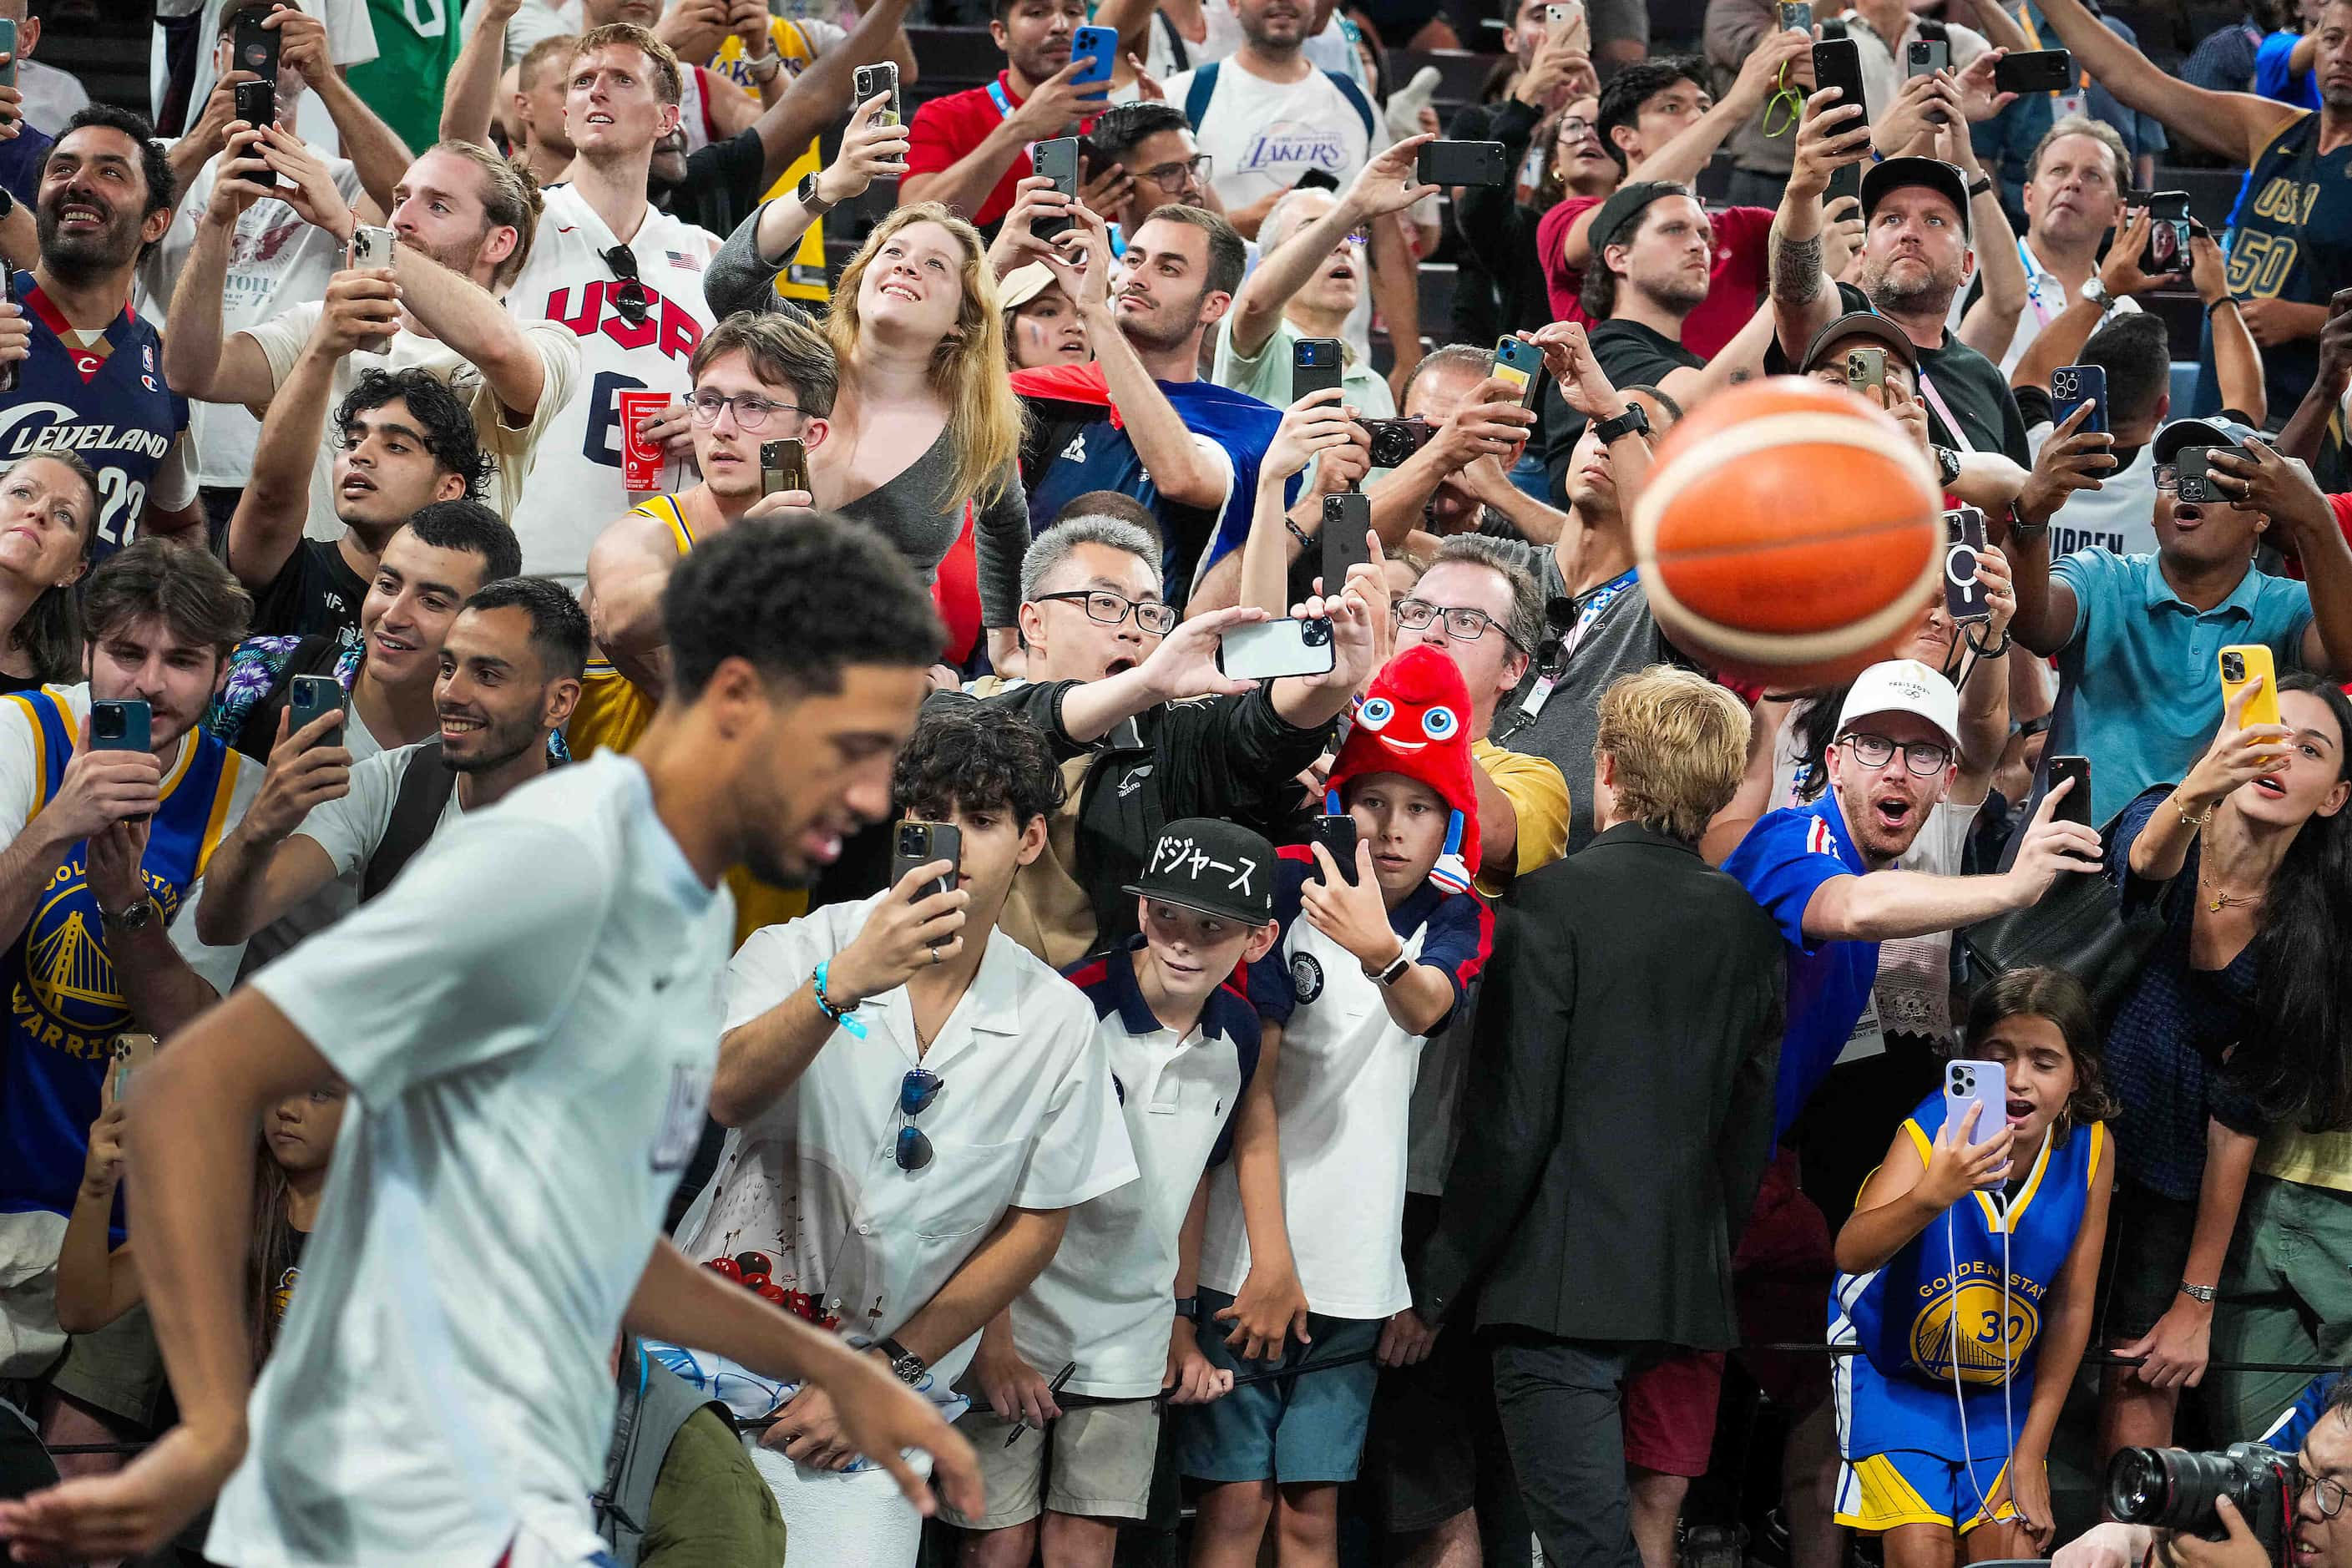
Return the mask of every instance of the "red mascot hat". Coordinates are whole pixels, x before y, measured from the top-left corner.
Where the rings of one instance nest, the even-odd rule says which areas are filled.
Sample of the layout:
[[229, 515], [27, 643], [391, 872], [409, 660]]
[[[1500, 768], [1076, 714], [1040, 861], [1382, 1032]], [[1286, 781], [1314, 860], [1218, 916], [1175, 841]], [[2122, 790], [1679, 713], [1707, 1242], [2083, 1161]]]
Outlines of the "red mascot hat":
[[1467, 891], [1480, 854], [1474, 769], [1466, 730], [1471, 706], [1465, 682], [1454, 660], [1434, 647], [1421, 644], [1400, 651], [1376, 674], [1353, 717], [1352, 725], [1328, 777], [1327, 811], [1332, 815], [1342, 814], [1342, 787], [1350, 778], [1391, 772], [1426, 784], [1453, 808], [1446, 840], [1431, 879], [1450, 891]]

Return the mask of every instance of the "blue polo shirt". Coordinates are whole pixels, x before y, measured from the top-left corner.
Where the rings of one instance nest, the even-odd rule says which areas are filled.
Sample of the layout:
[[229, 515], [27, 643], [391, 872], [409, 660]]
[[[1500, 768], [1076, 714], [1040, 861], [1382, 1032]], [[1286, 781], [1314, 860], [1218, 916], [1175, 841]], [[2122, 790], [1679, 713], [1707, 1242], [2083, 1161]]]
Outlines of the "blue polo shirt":
[[1723, 866], [1776, 922], [1788, 946], [1785, 1033], [1779, 1059], [1775, 1093], [1775, 1140], [1782, 1138], [1839, 1057], [1868, 1004], [1878, 969], [1879, 945], [1876, 942], [1836, 941], [1815, 944], [1801, 928], [1805, 910], [1819, 888], [1838, 877], [1866, 874], [1867, 866], [1850, 837], [1832, 790], [1809, 805], [1774, 810], [1759, 820]]
[[2301, 640], [2313, 616], [2306, 585], [2251, 568], [2226, 600], [2200, 613], [2175, 595], [2151, 554], [2121, 555], [2096, 547], [2063, 557], [2052, 571], [2075, 595], [2078, 614], [2057, 661], [2063, 681], [2047, 747], [2048, 755], [2084, 755], [2092, 761], [2093, 821], [2104, 825], [2148, 785], [2179, 780], [2205, 753], [2224, 716], [2218, 664], [2219, 649], [2233, 644], [2270, 646], [2281, 676], [2301, 668]]

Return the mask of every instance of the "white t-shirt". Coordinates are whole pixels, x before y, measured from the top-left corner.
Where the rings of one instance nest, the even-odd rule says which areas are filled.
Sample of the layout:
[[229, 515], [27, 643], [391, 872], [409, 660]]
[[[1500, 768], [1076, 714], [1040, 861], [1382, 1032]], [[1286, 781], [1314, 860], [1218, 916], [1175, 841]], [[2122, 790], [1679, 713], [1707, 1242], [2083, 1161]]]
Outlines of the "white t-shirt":
[[[542, 362], [543, 387], [537, 405], [523, 424], [511, 424], [497, 395], [476, 366], [443, 341], [404, 328], [395, 332], [386, 353], [346, 354], [333, 374], [328, 419], [365, 371], [423, 368], [449, 385], [469, 407], [480, 444], [495, 458], [496, 469], [484, 501], [512, 524], [522, 500], [524, 479], [533, 473], [541, 441], [573, 398], [581, 378], [579, 348], [569, 333], [548, 322], [529, 323], [524, 335]], [[268, 360], [274, 385], [283, 384], [323, 311], [323, 300], [296, 304], [278, 316], [245, 329]], [[333, 430], [328, 429], [313, 468], [308, 534], [316, 538], [338, 538], [345, 530], [336, 514], [332, 485]]]
[[412, 863], [394, 889], [261, 972], [252, 982], [350, 1082], [352, 1094], [296, 1297], [250, 1405], [251, 1447], [222, 1493], [205, 1552], [237, 1568], [497, 1562], [519, 1531], [559, 1557], [599, 1550], [588, 1503], [608, 1453], [615, 1397], [607, 1361], [625, 1308], [653, 1252], [668, 1197], [702, 1131], [719, 1030], [719, 994], [734, 919], [730, 894], [703, 886], [657, 816], [642, 766], [607, 752], [452, 826]]
[[[1008, 1208], [1069, 1209], [1135, 1180], [1137, 1170], [1088, 1000], [1046, 964], [992, 927], [977, 974], [926, 1054], [919, 1055], [904, 986], [867, 1000], [855, 1014], [866, 1037], [837, 1028], [793, 1086], [759, 1117], [730, 1132], [713, 1183], [677, 1229], [680, 1247], [697, 1262], [752, 1249], [769, 1253], [776, 1285], [822, 1294], [846, 1331], [875, 1337], [891, 1335], [929, 1302], [992, 1233]], [[725, 1027], [733, 1029], [776, 1006], [856, 935], [878, 896], [857, 903], [835, 904], [751, 934], [729, 969]], [[894, 1157], [900, 1080], [919, 1064], [944, 1080], [936, 1100], [911, 1121], [931, 1140], [935, 1157], [921, 1171], [901, 1171]], [[934, 1380], [950, 1385], [969, 1364], [977, 1335], [932, 1363]]]
[[[508, 310], [521, 321], [557, 323], [576, 342], [581, 357], [581, 388], [550, 426], [530, 489], [510, 516], [522, 548], [525, 573], [553, 576], [574, 587], [584, 581], [587, 554], [601, 529], [643, 498], [624, 489], [618, 395], [623, 390], [659, 390], [682, 398], [692, 387], [688, 361], [716, 318], [703, 297], [705, 271], [720, 241], [708, 231], [647, 205], [630, 247], [651, 310], [642, 326], [630, 326], [607, 297], [619, 285], [604, 257], [619, 241], [572, 184], [549, 186], [529, 263], [506, 296]], [[689, 482], [675, 464], [664, 471], [664, 489], [677, 489]]]
[[[269, 196], [251, 204], [236, 223], [221, 305], [223, 336], [257, 326], [297, 304], [322, 301], [330, 279], [343, 262], [344, 247], [331, 234], [309, 223], [280, 199]], [[201, 485], [240, 488], [248, 482], [260, 424], [244, 405], [190, 399], [188, 437], [192, 466]], [[164, 237], [139, 265], [135, 307], [154, 321], [166, 318], [177, 280], [195, 244], [198, 225], [215, 189], [219, 156], [213, 157], [194, 176]], [[356, 204], [364, 193], [354, 166], [345, 159], [328, 157], [328, 171], [347, 204]], [[339, 534], [331, 509], [323, 516]]]
[[[322, 20], [327, 30], [329, 56], [335, 65], [349, 68], [373, 61], [379, 51], [367, 0], [292, 0], [298, 8]], [[187, 101], [187, 123], [193, 125], [201, 114], [216, 79], [214, 43], [219, 37], [219, 20], [226, 0], [204, 0], [196, 35], [200, 41]], [[299, 104], [296, 129], [303, 140], [322, 155], [340, 152], [339, 135], [330, 116], [315, 91], [306, 91]], [[168, 81], [164, 37], [160, 26], [154, 30], [150, 72], [152, 111], [160, 115]]]
[[[1296, 1008], [1282, 1033], [1274, 1092], [1281, 1139], [1284, 1209], [1299, 1283], [1315, 1312], [1358, 1321], [1386, 1317], [1412, 1303], [1402, 1252], [1402, 1215], [1406, 1184], [1411, 1104], [1425, 1037], [1409, 1035], [1389, 1016], [1381, 986], [1363, 973], [1360, 962], [1303, 917], [1290, 921], [1276, 954], [1294, 974], [1311, 969], [1321, 976], [1319, 993]], [[1213, 1173], [1199, 1283], [1229, 1295], [1237, 1294], [1251, 1268], [1234, 1162]], [[1426, 927], [1402, 941], [1404, 956], [1418, 959]]]
[[[2075, 292], [2042, 265], [2024, 236], [2012, 239], [2027, 277], [2028, 299], [2000, 365], [2004, 378], [2011, 374], [2043, 329], [2076, 300]], [[1965, 315], [1969, 290], [1963, 289], [1956, 294], [1947, 320], [1950, 330], [1957, 331]], [[2128, 296], [2116, 299], [2114, 311], [2138, 313], [2141, 308]]]
[[[2153, 521], [2157, 496], [2153, 441], [2142, 445], [2124, 467], [2102, 477], [2098, 491], [2072, 491], [2050, 521], [2050, 560], [2084, 549], [2103, 546], [2117, 554], [2154, 554], [2159, 545]], [[2029, 446], [2036, 458], [2055, 427], [2050, 423], [2040, 423], [2028, 430]]]
[[[1344, 191], [1370, 156], [1373, 129], [1365, 113], [1319, 68], [1293, 83], [1272, 83], [1250, 73], [1234, 59], [1222, 65], [1196, 138], [1200, 150], [1213, 158], [1215, 192], [1228, 209], [1246, 206], [1289, 187], [1310, 167], [1329, 174]], [[1164, 84], [1169, 101], [1184, 105], [1194, 73], [1186, 72]]]
[[[1356, 43], [1356, 25], [1334, 10], [1321, 30], [1303, 42], [1300, 54], [1313, 66], [1349, 77], [1370, 95], [1370, 84]], [[1203, 0], [1204, 37], [1199, 45], [1186, 38], [1187, 70], [1233, 56], [1245, 41], [1236, 15], [1225, 0]], [[1150, 26], [1144, 62], [1147, 72], [1164, 83], [1179, 71], [1163, 21], [1156, 15]], [[1176, 94], [1170, 93], [1171, 101], [1181, 102]]]
[[[1840, 1064], [1885, 1054], [1885, 1030], [1949, 1039], [1955, 1030], [1949, 1009], [1951, 931], [1941, 931], [1917, 937], [1883, 941], [1874, 994], [1836, 1061]], [[1948, 799], [1937, 804], [1910, 847], [1894, 863], [1895, 868], [1937, 876], [1958, 876], [1968, 835], [1984, 801], [1962, 805]], [[1776, 742], [1772, 807], [1804, 805], [1796, 787], [1802, 766], [1797, 749], [1797, 717], [1805, 710], [1802, 703], [1793, 708]], [[1990, 662], [1970, 679], [2007, 678], [2006, 663]]]
[[93, 101], [85, 87], [72, 73], [29, 58], [16, 63], [17, 85], [22, 97], [25, 123], [55, 137], [67, 121]]

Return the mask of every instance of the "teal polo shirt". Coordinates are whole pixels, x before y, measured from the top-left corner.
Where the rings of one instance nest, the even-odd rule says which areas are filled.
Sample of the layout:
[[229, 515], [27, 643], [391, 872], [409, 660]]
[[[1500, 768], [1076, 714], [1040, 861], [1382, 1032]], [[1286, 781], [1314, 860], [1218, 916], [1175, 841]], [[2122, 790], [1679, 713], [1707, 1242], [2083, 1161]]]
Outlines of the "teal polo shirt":
[[2120, 555], [2100, 547], [2068, 554], [2053, 566], [2053, 576], [2074, 593], [2078, 610], [2071, 636], [2056, 658], [2062, 683], [2046, 755], [2084, 755], [2092, 761], [2093, 821], [2105, 825], [2145, 787], [2179, 781], [2209, 747], [2225, 715], [2217, 661], [2224, 646], [2259, 643], [2271, 647], [2281, 677], [2302, 667], [2301, 642], [2313, 614], [2305, 584], [2250, 568], [2231, 595], [2201, 613], [2175, 595], [2152, 554]]

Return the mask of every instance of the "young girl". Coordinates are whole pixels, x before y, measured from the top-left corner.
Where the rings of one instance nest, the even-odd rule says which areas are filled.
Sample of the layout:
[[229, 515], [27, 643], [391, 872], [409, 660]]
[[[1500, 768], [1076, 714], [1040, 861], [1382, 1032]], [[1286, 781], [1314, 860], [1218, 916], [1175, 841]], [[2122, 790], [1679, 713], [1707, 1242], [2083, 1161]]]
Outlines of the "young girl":
[[1949, 1126], [1940, 1087], [1905, 1122], [1838, 1237], [1830, 1341], [1858, 1347], [1838, 1363], [1842, 1455], [1836, 1522], [1883, 1534], [1886, 1568], [1950, 1568], [1964, 1539], [1966, 1562], [2044, 1555], [2054, 1530], [2044, 1460], [2061, 1407], [2087, 1342], [2114, 1167], [2090, 1006], [2079, 982], [2062, 970], [2010, 971], [1978, 994], [1966, 1024], [1967, 1057], [2006, 1068], [2006, 1122], [1986, 1130], [1973, 1104]]

